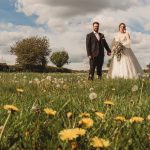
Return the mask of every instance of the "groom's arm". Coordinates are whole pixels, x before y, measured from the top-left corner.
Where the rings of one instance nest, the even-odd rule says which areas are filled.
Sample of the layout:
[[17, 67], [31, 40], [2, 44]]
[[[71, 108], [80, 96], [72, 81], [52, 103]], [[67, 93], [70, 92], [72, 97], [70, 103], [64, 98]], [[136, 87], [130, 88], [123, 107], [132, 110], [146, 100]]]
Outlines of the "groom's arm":
[[86, 48], [88, 57], [91, 56], [92, 56], [91, 53], [91, 45], [90, 34], [87, 34], [86, 39]]
[[107, 53], [111, 53], [111, 50], [108, 45], [105, 39], [104, 35], [102, 35], [102, 39], [103, 41], [104, 47], [107, 51]]

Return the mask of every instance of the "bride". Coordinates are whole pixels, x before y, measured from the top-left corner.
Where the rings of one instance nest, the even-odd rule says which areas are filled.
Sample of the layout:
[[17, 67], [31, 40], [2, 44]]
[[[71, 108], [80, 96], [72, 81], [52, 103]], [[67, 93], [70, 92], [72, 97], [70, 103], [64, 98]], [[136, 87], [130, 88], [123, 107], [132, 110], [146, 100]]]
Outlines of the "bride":
[[[132, 51], [130, 47], [131, 43], [131, 41], [129, 33], [126, 32], [126, 25], [124, 23], [120, 23], [119, 27], [119, 31], [116, 35], [114, 41], [117, 42], [121, 43], [121, 44], [124, 48], [124, 49], [120, 56], [120, 60], [116, 55], [113, 54], [113, 55], [112, 59], [108, 73], [108, 77], [113, 78], [117, 78], [132, 79], [136, 79], [144, 73], [137, 59]], [[114, 52], [115, 48], [113, 46], [112, 48], [112, 53], [114, 53]]]

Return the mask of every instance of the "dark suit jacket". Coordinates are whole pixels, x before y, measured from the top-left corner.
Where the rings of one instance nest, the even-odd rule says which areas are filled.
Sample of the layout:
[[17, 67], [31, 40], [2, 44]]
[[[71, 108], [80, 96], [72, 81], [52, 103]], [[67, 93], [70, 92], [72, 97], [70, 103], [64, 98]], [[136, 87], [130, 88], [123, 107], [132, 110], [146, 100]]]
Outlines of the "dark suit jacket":
[[90, 56], [95, 57], [99, 55], [103, 57], [104, 57], [104, 48], [108, 51], [106, 52], [111, 52], [111, 51], [105, 39], [104, 34], [100, 33], [99, 32], [100, 40], [101, 41], [98, 41], [94, 33], [95, 32], [90, 32], [92, 33], [87, 34], [86, 39], [86, 43], [87, 55]]

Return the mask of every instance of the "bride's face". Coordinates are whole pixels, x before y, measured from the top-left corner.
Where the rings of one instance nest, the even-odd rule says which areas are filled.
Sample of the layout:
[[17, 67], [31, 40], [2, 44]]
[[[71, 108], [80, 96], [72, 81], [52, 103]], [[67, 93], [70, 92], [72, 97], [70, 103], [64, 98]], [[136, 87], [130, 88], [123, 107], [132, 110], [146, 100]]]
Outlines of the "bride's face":
[[122, 33], [125, 33], [126, 32], [126, 28], [125, 25], [121, 24], [123, 25], [120, 25], [119, 31]]

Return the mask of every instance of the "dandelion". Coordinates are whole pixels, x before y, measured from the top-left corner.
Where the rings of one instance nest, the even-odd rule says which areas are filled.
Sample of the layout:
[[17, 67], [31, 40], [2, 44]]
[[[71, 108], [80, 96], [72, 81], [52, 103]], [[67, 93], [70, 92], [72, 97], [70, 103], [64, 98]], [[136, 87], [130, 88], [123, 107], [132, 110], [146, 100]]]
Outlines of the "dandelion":
[[32, 84], [32, 81], [30, 79], [29, 84]]
[[135, 84], [132, 88], [132, 92], [134, 92], [138, 91], [138, 86], [136, 85]]
[[115, 104], [111, 101], [106, 101], [103, 103], [110, 106]]
[[52, 116], [54, 116], [56, 113], [56, 111], [50, 108], [45, 108], [44, 111], [47, 115]]
[[91, 93], [90, 93], [89, 97], [92, 101], [93, 100], [97, 98], [97, 94], [93, 92]]
[[4, 109], [6, 110], [13, 111], [19, 111], [19, 110], [16, 106], [12, 105], [4, 105]]
[[150, 115], [148, 115], [147, 118], [148, 121], [150, 121]]
[[139, 121], [139, 123], [143, 121], [145, 119], [141, 117], [132, 117], [129, 121], [132, 123], [138, 123]]
[[58, 84], [57, 83], [56, 88], [60, 88], [60, 84]]
[[101, 119], [105, 118], [104, 117], [104, 113], [100, 112], [95, 112], [96, 116], [97, 116]]
[[68, 112], [67, 114], [67, 118], [70, 119], [72, 116], [72, 112]]
[[25, 91], [22, 89], [18, 88], [15, 90], [19, 93], [23, 93]]
[[51, 78], [51, 76], [47, 76], [46, 79], [50, 81], [51, 81], [52, 76]]
[[83, 118], [79, 121], [79, 125], [83, 125], [85, 128], [89, 128], [93, 126], [93, 120], [90, 118]]
[[90, 88], [89, 90], [91, 93], [94, 89], [95, 88]]
[[85, 112], [83, 113], [82, 113], [78, 116], [82, 118], [83, 117], [90, 117], [90, 114]]
[[107, 140], [100, 138], [99, 138], [95, 136], [95, 137], [91, 139], [90, 145], [94, 147], [95, 148], [108, 148], [106, 147], [110, 146], [110, 142]]
[[123, 122], [126, 121], [125, 117], [121, 116], [118, 116], [114, 119], [117, 121]]
[[62, 141], [66, 140], [70, 140], [68, 141], [75, 139], [80, 136], [84, 136], [86, 132], [86, 130], [79, 128], [75, 128], [73, 129], [66, 129], [62, 130], [59, 134], [60, 138]]
[[112, 91], [115, 91], [117, 89], [113, 88], [112, 87]]

